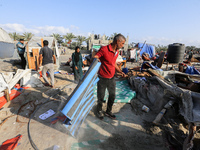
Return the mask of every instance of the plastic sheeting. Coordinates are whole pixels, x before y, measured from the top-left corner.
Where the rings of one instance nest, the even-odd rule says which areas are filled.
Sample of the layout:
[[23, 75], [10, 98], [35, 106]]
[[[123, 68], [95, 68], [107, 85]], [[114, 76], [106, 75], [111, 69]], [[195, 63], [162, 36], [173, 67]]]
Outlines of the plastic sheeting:
[[134, 77], [130, 77], [129, 81], [133, 88], [135, 88], [138, 93], [138, 95], [140, 99], [144, 104], [148, 106], [153, 110], [157, 109], [156, 112], [158, 112], [163, 108], [167, 101], [166, 101], [165, 97], [172, 95], [170, 96], [177, 98], [175, 99], [179, 106], [179, 110], [180, 114], [184, 117], [187, 122], [191, 122], [199, 124], [200, 122], [200, 93], [198, 93], [187, 90], [180, 88], [174, 84], [165, 81], [155, 76], [146, 81], [144, 80], [137, 79]]
[[1, 28], [0, 29], [0, 42], [13, 43], [13, 41], [10, 37], [6, 31]]
[[200, 72], [193, 66], [187, 66], [185, 73], [192, 74], [196, 74], [200, 75]]
[[14, 53], [14, 47], [15, 49], [14, 44], [14, 43], [12, 39], [10, 37], [6, 31], [1, 28], [0, 29], [0, 58], [2, 59], [6, 58], [10, 58], [12, 57]]
[[66, 127], [73, 136], [77, 136], [79, 129], [82, 123], [85, 119], [92, 107], [94, 106], [95, 102], [93, 91], [94, 86], [98, 81], [97, 73], [101, 64], [101, 63], [96, 60], [91, 64], [91, 65], [89, 69], [86, 73], [82, 81], [80, 81], [76, 88], [67, 100], [67, 103], [61, 112], [68, 118], [64, 121], [64, 123]]
[[[155, 47], [151, 45], [148, 44], [138, 43], [138, 47], [139, 49], [142, 48], [142, 50], [140, 52], [141, 57], [144, 52], [148, 53], [150, 58], [152, 58], [155, 55]], [[143, 46], [143, 45], [145, 45]], [[143, 48], [142, 48], [143, 47]]]

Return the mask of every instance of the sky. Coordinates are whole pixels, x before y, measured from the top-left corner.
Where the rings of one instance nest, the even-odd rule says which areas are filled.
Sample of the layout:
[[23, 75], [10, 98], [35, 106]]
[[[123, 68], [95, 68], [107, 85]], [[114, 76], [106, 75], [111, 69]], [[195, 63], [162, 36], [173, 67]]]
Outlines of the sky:
[[102, 0], [98, 1], [92, 0], [20, 0], [0, 0], [0, 27], [7, 31], [8, 33], [15, 32], [21, 34], [25, 32], [30, 32], [37, 36], [48, 36], [54, 33], [65, 35], [68, 33], [72, 33], [76, 35], [80, 35], [88, 37], [91, 33], [109, 36], [114, 33], [120, 33], [129, 38], [129, 43], [133, 42], [136, 43], [145, 41], [150, 44], [167, 46], [174, 43], [181, 43], [187, 46], [193, 46], [200, 47], [200, 0]]

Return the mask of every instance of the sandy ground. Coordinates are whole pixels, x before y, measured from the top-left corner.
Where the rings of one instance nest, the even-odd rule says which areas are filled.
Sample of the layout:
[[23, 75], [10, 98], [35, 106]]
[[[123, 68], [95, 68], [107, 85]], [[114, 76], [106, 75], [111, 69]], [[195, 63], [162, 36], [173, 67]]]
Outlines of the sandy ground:
[[[115, 120], [105, 117], [103, 121], [99, 120], [95, 115], [95, 105], [83, 123], [79, 131], [78, 137], [72, 137], [67, 131], [61, 121], [60, 121], [55, 124], [51, 124], [51, 119], [60, 113], [60, 110], [69, 96], [73, 91], [76, 86], [73, 80], [74, 80], [73, 75], [67, 75], [66, 72], [70, 72], [72, 70], [67, 66], [61, 66], [60, 71], [64, 74], [55, 74], [55, 88], [53, 89], [49, 87], [35, 88], [31, 88], [22, 91], [22, 94], [10, 102], [6, 104], [0, 112], [1, 121], [0, 124], [0, 144], [2, 144], [5, 140], [10, 139], [20, 134], [22, 135], [22, 139], [20, 140], [16, 150], [32, 150], [33, 148], [30, 143], [27, 128], [29, 118], [39, 104], [42, 104], [35, 114], [30, 122], [30, 134], [33, 141], [40, 150], [52, 150], [57, 148], [64, 150], [74, 150], [78, 149], [85, 150], [94, 150], [98, 149], [113, 150], [142, 150], [146, 149], [153, 150], [164, 150], [171, 149], [169, 143], [170, 139], [163, 125], [155, 125], [151, 123], [155, 118], [157, 114], [150, 111], [147, 113], [142, 110], [143, 103], [136, 98], [132, 100], [130, 104], [120, 103], [115, 103], [113, 107], [113, 112], [118, 118]], [[18, 60], [7, 59], [5, 60], [0, 60], [1, 72], [15, 71], [20, 68]], [[179, 149], [181, 144], [186, 136], [187, 130], [181, 121], [178, 124], [176, 121], [176, 130], [178, 135], [182, 136], [178, 142], [180, 142], [175, 149]], [[55, 110], [56, 115], [49, 118], [43, 121], [37, 117], [49, 109]], [[67, 55], [61, 55], [61, 64], [65, 63], [71, 55], [70, 51]], [[176, 110], [175, 108], [165, 115], [174, 119], [172, 115]], [[138, 65], [129, 63], [128, 62], [127, 67], [134, 67]], [[104, 104], [103, 110], [105, 111], [106, 105]], [[50, 96], [54, 97], [49, 99]]]

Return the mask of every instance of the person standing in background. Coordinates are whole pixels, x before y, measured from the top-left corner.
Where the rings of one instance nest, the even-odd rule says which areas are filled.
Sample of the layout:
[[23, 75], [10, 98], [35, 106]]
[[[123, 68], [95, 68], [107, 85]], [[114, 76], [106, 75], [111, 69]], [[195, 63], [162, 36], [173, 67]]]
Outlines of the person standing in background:
[[24, 56], [25, 50], [25, 48], [27, 44], [27, 41], [24, 45], [24, 39], [20, 39], [20, 41], [16, 44], [17, 48], [17, 51], [21, 59], [21, 65], [22, 69], [25, 69], [26, 65], [26, 60]]
[[193, 56], [193, 50], [191, 49], [189, 53], [188, 61], [192, 61], [191, 60]]
[[79, 82], [83, 77], [83, 74], [82, 67], [84, 67], [82, 60], [82, 56], [80, 52], [80, 47], [77, 46], [75, 49], [75, 51], [72, 55], [72, 66], [74, 74], [74, 78], [75, 82]]
[[[45, 82], [45, 86], [49, 86], [53, 88], [54, 86], [54, 67], [53, 63], [56, 64], [56, 58], [54, 54], [53, 50], [48, 47], [48, 42], [49, 41], [45, 40], [43, 42], [44, 47], [40, 49], [39, 58], [39, 68], [42, 64], [43, 65], [42, 74], [43, 78]], [[50, 85], [46, 75], [47, 71], [49, 72], [51, 81], [51, 83]]]

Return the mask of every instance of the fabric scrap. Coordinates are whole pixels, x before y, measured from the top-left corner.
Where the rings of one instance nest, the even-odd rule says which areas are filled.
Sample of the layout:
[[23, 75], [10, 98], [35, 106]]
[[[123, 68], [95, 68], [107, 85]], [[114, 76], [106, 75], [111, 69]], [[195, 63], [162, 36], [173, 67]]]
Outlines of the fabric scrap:
[[11, 139], [9, 139], [4, 142], [3, 143], [0, 147], [0, 150], [14, 150], [17, 146], [19, 141], [22, 137], [22, 135], [19, 135]]

